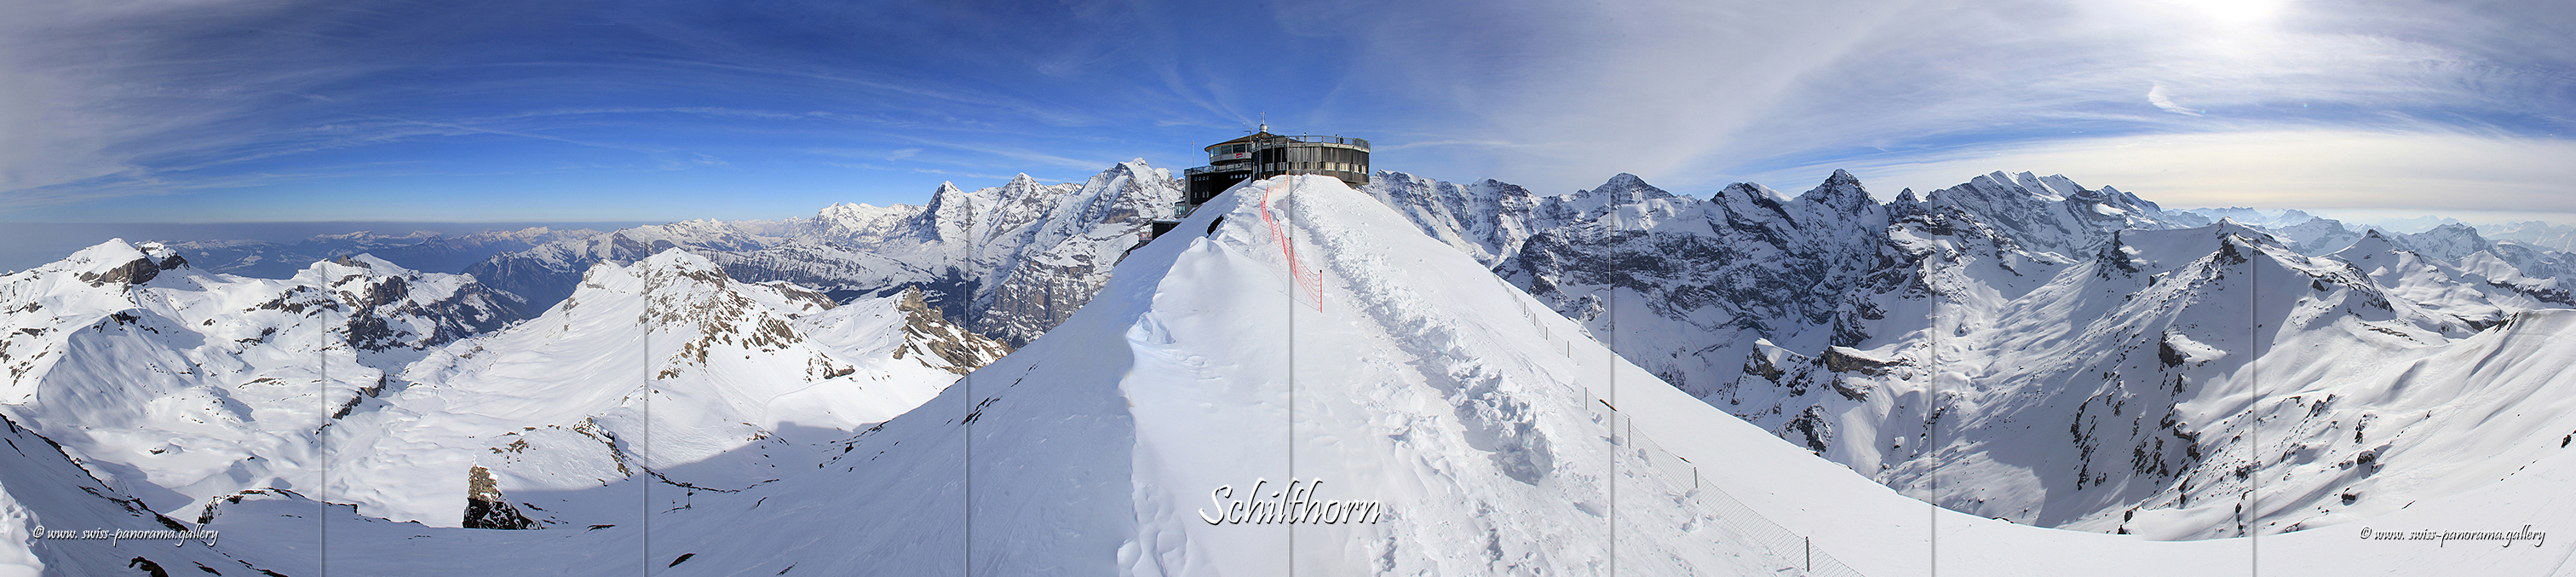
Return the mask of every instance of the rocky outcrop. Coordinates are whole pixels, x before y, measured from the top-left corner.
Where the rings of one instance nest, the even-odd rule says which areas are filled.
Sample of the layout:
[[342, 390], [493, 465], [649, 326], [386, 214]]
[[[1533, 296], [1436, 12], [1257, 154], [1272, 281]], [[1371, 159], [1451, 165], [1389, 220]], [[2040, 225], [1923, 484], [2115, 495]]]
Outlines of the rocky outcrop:
[[467, 506], [462, 523], [463, 528], [474, 529], [524, 530], [543, 528], [539, 524], [522, 515], [515, 506], [506, 501], [489, 469], [480, 465], [471, 467], [468, 482]]
[[924, 301], [919, 290], [907, 290], [897, 308], [906, 316], [905, 346], [896, 350], [893, 358], [902, 359], [915, 351], [925, 351], [944, 361], [944, 369], [962, 376], [1010, 353], [1013, 348], [1002, 342], [984, 337], [948, 320]]
[[347, 303], [352, 309], [346, 324], [348, 343], [362, 350], [381, 351], [398, 348], [423, 350], [494, 330], [523, 318], [521, 297], [474, 282], [452, 282], [459, 277], [441, 275], [433, 280], [370, 255], [335, 258], [332, 264], [366, 270], [367, 274], [347, 275], [330, 282], [338, 302]]
[[156, 263], [147, 258], [139, 258], [101, 272], [85, 272], [80, 274], [78, 278], [94, 287], [110, 284], [140, 284], [151, 281], [163, 269]]

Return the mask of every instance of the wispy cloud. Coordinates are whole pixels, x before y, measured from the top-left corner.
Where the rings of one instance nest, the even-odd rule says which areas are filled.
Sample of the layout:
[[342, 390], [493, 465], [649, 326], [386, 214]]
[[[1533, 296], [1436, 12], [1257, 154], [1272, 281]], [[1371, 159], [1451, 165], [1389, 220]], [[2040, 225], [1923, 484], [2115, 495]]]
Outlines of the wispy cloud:
[[1486, 173], [1548, 189], [1582, 186], [1622, 169], [1682, 188], [1705, 187], [1823, 158], [1891, 151], [1933, 152], [1961, 144], [2217, 131], [2336, 130], [2398, 132], [2469, 127], [2537, 137], [2570, 126], [2567, 48], [2530, 46], [2528, 38], [2550, 34], [2528, 11], [2565, 19], [2570, 8], [2534, 2], [2458, 7], [2421, 2], [2368, 5], [2276, 3], [2258, 11], [2170, 2], [1897, 2], [1771, 3], [1644, 2], [1557, 10], [1515, 4], [1487, 10], [1445, 4], [1424, 10], [1465, 10], [1478, 25], [1446, 28], [1391, 25], [1367, 33], [1379, 53], [1429, 54], [1360, 67], [1355, 74], [1439, 107], [1480, 113], [1454, 122], [1450, 140], [1563, 143], [1548, 147], [1460, 150], [1431, 156], [1447, 163], [1483, 155]]
[[[2562, 41], [2576, 5], [2556, 0], [2342, 4], [2299, 2], [1836, 0], [1797, 2], [1658, 0], [1607, 3], [1335, 0], [1266, 6], [1156, 0], [1079, 0], [1031, 5], [994, 0], [935, 3], [526, 3], [462, 0], [463, 4], [107, 0], [8, 4], [0, 21], [0, 213], [31, 205], [114, 213], [128, 197], [484, 174], [473, 189], [513, 201], [565, 186], [564, 172], [649, 173], [670, 186], [805, 187], [806, 195], [764, 195], [770, 203], [832, 202], [847, 194], [918, 195], [933, 174], [996, 179], [1019, 171], [1082, 175], [1134, 157], [1177, 168], [1198, 162], [1196, 146], [1231, 137], [1267, 112], [1275, 129], [1360, 135], [1376, 142], [1375, 166], [1449, 179], [1497, 178], [1546, 191], [1574, 190], [1626, 171], [1683, 192], [1794, 173], [1793, 190], [1813, 167], [1972, 169], [1921, 181], [1943, 185], [1996, 168], [2065, 172], [2086, 182], [2124, 183], [2148, 159], [2192, 160], [2182, 145], [2224, 150], [2253, 138], [2308, 151], [2285, 134], [2333, 135], [2329, 142], [2437, 142], [2452, 149], [2555, 149], [2576, 127], [2576, 44]], [[2142, 158], [2105, 142], [2165, 151]], [[709, 207], [670, 205], [674, 218]], [[1988, 167], [1977, 158], [2035, 163]]]
[[2166, 95], [2162, 84], [2156, 84], [2151, 86], [2146, 95], [2147, 101], [2152, 105], [2167, 112], [2192, 116], [2202, 116], [2201, 111], [2183, 107], [2175, 103]]
[[[1020, 175], [1007, 175], [951, 171], [927, 168], [912, 168], [915, 172], [982, 179], [1005, 180], [1013, 179]], [[1061, 182], [1061, 180], [1030, 177], [1040, 182]]]

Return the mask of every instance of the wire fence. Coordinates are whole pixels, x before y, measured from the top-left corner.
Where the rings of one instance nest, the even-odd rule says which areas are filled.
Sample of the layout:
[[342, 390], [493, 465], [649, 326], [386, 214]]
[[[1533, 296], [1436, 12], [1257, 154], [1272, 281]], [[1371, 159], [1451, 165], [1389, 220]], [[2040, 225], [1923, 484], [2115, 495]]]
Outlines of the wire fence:
[[[1664, 493], [1707, 518], [1712, 518], [1775, 557], [1796, 564], [1783, 568], [1784, 574], [1839, 577], [1865, 577], [1816, 545], [1811, 537], [1791, 531], [1750, 508], [1724, 490], [1703, 481], [1698, 464], [1668, 450], [1619, 414], [1608, 398], [1579, 379], [1561, 379], [1563, 392], [1574, 396], [1572, 401], [1585, 409], [1589, 422], [1604, 426], [1621, 462], [1627, 463]], [[1572, 335], [1558, 336], [1530, 306], [1528, 299], [1515, 299], [1524, 317], [1550, 345], [1575, 363], [1578, 374], [1610, 374], [1618, 362], [1614, 353], [1606, 350], [1601, 355], [1575, 355]], [[1551, 310], [1548, 316], [1562, 318]]]
[[1641, 462], [1647, 478], [1661, 487], [1667, 494], [1680, 497], [1682, 502], [1718, 520], [1743, 538], [1760, 546], [1779, 558], [1799, 564], [1789, 568], [1810, 576], [1863, 577], [1860, 573], [1815, 545], [1812, 538], [1790, 530], [1751, 509], [1722, 489], [1701, 481], [1697, 465], [1663, 448], [1649, 436], [1636, 432], [1632, 421], [1621, 420], [1628, 430], [1616, 440], [1624, 442], [1620, 452], [1631, 462]]

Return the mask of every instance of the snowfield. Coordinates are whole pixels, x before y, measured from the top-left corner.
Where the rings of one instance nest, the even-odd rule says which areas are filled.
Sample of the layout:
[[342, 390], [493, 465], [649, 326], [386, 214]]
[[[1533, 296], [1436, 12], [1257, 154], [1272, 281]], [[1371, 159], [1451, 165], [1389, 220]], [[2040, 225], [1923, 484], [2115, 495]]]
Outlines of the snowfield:
[[[324, 263], [283, 282], [196, 273], [155, 247], [111, 243], [1, 281], [15, 358], [0, 472], [0, 574], [115, 574], [147, 561], [172, 573], [552, 575], [2152, 575], [2559, 574], [2576, 547], [2576, 535], [2495, 540], [2499, 532], [2560, 532], [2576, 510], [2576, 314], [2529, 295], [2555, 281], [2500, 261], [2469, 265], [2363, 239], [2336, 256], [2313, 256], [2234, 220], [2189, 227], [2135, 197], [2054, 177], [1986, 177], [1946, 194], [1881, 206], [1842, 174], [1796, 199], [1747, 184], [1709, 202], [1666, 195], [1633, 179], [1543, 202], [1508, 196], [1500, 183], [1360, 192], [1326, 177], [1283, 177], [1241, 184], [1115, 265], [1084, 306], [1016, 351], [949, 321], [915, 291], [842, 303], [791, 283], [742, 281], [725, 261], [681, 249], [600, 262], [543, 314], [437, 342], [442, 320], [501, 306], [406, 314], [478, 292], [473, 277], [410, 272], [376, 258]], [[1887, 289], [1852, 300], [1659, 307], [1635, 283], [1600, 281], [1531, 258], [1577, 264], [1658, 234], [1725, 239], [1744, 258], [1866, 258], [1880, 270], [1778, 270], [1740, 289], [1803, 279]], [[1820, 322], [1717, 346], [1742, 359], [1733, 395], [1795, 410], [1754, 417], [1808, 425], [1796, 435], [1741, 419], [1711, 388], [1677, 387], [1645, 366], [1683, 366], [1676, 346], [1768, 330], [1733, 318], [1758, 312]], [[214, 542], [41, 540], [36, 527], [215, 530]], [[883, 224], [913, 212], [835, 206], [842, 219]], [[1114, 258], [1111, 235], [1060, 245]], [[404, 278], [414, 309], [392, 306], [385, 278]], [[2049, 215], [1996, 226], [1979, 209]], [[263, 375], [305, 387], [262, 398]], [[389, 346], [353, 348], [372, 321]]]

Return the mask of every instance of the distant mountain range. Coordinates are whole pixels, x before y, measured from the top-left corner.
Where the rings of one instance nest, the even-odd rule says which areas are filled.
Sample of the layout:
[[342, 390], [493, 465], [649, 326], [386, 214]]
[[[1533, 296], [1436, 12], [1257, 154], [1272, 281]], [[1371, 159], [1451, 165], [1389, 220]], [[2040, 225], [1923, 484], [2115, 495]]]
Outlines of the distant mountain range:
[[[1857, 177], [1840, 171], [1797, 196], [1742, 182], [1703, 199], [1673, 194], [1623, 173], [1592, 189], [1550, 196], [1494, 180], [1460, 184], [1383, 171], [1357, 191], [1323, 179], [1274, 179], [1241, 186], [1150, 245], [1142, 235], [1182, 197], [1173, 175], [1136, 160], [1076, 183], [937, 189], [922, 206], [831, 205], [810, 218], [412, 236], [343, 235], [291, 243], [103, 243], [0, 280], [0, 409], [12, 433], [56, 448], [13, 454], [0, 490], [42, 514], [258, 532], [184, 560], [310, 573], [287, 510], [348, 519], [346, 543], [415, 547], [493, 571], [636, 572], [631, 557], [578, 566], [540, 552], [618, 546], [647, 535], [713, 566], [947, 568], [939, 543], [988, 545], [990, 568], [1044, 573], [1052, 559], [1102, 572], [1178, 573], [1297, 560], [1411, 573], [1487, 573], [1597, 566], [1632, 554], [1571, 525], [1621, 527], [1650, 568], [1770, 571], [1790, 558], [1745, 528], [1716, 524], [1704, 481], [1796, 526], [1813, 500], [1847, 497], [1891, 528], [1900, 493], [1959, 513], [1956, 522], [2049, 527], [2179, 541], [2281, 533], [2397, 516], [2416, 503], [2508, 487], [2576, 435], [2576, 349], [2568, 231], [2533, 222], [2488, 233], [2454, 222], [2403, 233], [2284, 211], [2167, 209], [2131, 193], [2033, 173], [1981, 175], [1950, 188], [1877, 200]], [[1225, 486], [1250, 496], [1321, 476], [1334, 484], [1297, 489], [1394, 507], [1391, 526], [1315, 529], [1357, 544], [1324, 553], [1284, 553], [1225, 529]], [[1713, 459], [1768, 463], [1777, 478], [1707, 473]], [[388, 557], [349, 566], [400, 572], [418, 562]], [[97, 561], [41, 541], [36, 556]], [[920, 520], [900, 532], [853, 519]], [[1894, 562], [1841, 547], [1861, 567]], [[1626, 450], [1634, 433], [1669, 448]], [[1665, 498], [1618, 496], [1628, 482]]]

